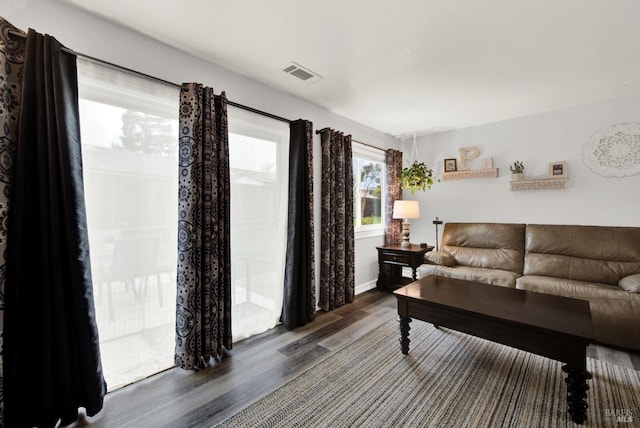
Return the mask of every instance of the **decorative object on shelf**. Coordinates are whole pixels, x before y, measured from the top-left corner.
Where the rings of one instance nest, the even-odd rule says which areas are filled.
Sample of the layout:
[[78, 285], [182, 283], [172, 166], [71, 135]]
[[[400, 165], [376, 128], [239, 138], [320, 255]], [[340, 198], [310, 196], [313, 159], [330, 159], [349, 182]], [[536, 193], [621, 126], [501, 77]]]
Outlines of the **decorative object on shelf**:
[[509, 166], [510, 170], [512, 174], [512, 179], [513, 181], [517, 181], [524, 180], [524, 169], [525, 169], [524, 165], [522, 161], [515, 161], [514, 163]]
[[471, 169], [465, 164], [469, 160], [475, 159], [479, 156], [480, 152], [479, 148], [475, 146], [465, 147], [459, 149], [460, 155], [460, 164], [458, 168], [461, 171]]
[[568, 176], [567, 168], [567, 164], [565, 160], [561, 162], [554, 162], [549, 164], [549, 178], [564, 178]]
[[518, 180], [510, 181], [510, 190], [514, 191], [527, 190], [556, 190], [565, 189], [568, 182], [568, 177], [562, 178], [552, 178], [534, 179]]
[[443, 223], [443, 221], [438, 218], [437, 216], [433, 222], [434, 226], [435, 224], [436, 234], [436, 244], [435, 248], [437, 252], [439, 248], [438, 239], [438, 225], [444, 224]]
[[622, 177], [640, 174], [640, 123], [620, 123], [598, 131], [587, 140], [583, 147], [583, 161], [586, 166], [598, 174], [605, 177]]
[[394, 202], [393, 213], [393, 219], [403, 219], [402, 228], [402, 239], [401, 246], [407, 248], [411, 246], [410, 239], [410, 230], [409, 219], [416, 219], [420, 217], [419, 208], [419, 203], [415, 200], [397, 200]]
[[525, 164], [521, 161], [516, 161], [512, 164], [511, 164], [509, 168], [512, 173], [523, 173], [525, 168], [524, 165]]
[[[456, 159], [448, 158], [444, 160], [444, 171], [442, 179], [445, 180], [452, 180], [472, 178], [477, 178], [498, 177], [498, 169], [493, 167], [493, 158], [487, 158], [481, 159], [481, 169], [473, 170], [466, 166], [467, 161], [477, 158], [480, 153], [479, 147], [465, 147], [459, 149], [460, 155], [460, 162], [456, 164]], [[455, 165], [455, 169], [450, 168]]]
[[480, 168], [483, 169], [492, 169], [493, 167], [493, 158], [489, 157], [490, 158], [484, 158], [480, 159]]
[[409, 167], [405, 168], [401, 171], [401, 183], [403, 188], [409, 190], [412, 195], [417, 190], [424, 191], [431, 188], [435, 181], [441, 181], [435, 177], [433, 171], [433, 170], [427, 167], [425, 163], [416, 161]]
[[457, 171], [457, 160], [454, 158], [449, 158], [444, 160], [444, 172], [452, 172]]
[[525, 179], [524, 174], [524, 164], [520, 161], [515, 161], [510, 167], [512, 174], [512, 179], [510, 183], [510, 187], [512, 191], [525, 190], [546, 190], [565, 189], [567, 184], [568, 178], [567, 161], [553, 162], [549, 164], [549, 173], [548, 178], [545, 176], [532, 176]]

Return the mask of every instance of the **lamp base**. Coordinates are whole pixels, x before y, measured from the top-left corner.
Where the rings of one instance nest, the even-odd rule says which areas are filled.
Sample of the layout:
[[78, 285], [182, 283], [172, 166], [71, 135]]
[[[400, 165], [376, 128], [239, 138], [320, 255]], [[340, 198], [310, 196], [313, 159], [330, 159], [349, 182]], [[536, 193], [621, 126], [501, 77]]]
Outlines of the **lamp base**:
[[410, 233], [410, 227], [409, 222], [405, 219], [402, 224], [402, 236], [401, 247], [406, 248], [411, 247], [410, 238], [409, 239]]

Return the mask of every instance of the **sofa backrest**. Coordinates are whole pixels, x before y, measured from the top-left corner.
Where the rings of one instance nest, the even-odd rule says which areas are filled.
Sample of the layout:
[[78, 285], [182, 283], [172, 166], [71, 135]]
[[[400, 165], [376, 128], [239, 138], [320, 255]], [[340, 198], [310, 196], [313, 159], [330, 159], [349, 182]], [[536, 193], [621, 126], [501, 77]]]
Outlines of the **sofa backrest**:
[[526, 225], [526, 249], [524, 275], [539, 275], [616, 285], [621, 278], [640, 272], [640, 228], [633, 227], [584, 226], [572, 225]]
[[467, 266], [486, 268], [502, 269], [522, 274], [523, 269], [525, 224], [490, 223], [446, 223], [443, 233], [441, 250], [450, 253], [456, 260], [457, 264]]

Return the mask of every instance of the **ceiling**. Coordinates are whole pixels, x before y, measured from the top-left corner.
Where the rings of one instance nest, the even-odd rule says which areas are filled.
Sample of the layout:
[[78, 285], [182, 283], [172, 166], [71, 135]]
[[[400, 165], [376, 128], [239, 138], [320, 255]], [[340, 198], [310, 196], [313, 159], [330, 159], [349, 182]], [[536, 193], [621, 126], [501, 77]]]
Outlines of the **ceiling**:
[[[326, 0], [313, 2], [296, 0], [192, 0], [172, 1], [142, 0], [61, 0], [238, 73], [326, 108], [335, 113], [395, 136], [418, 135], [497, 121], [617, 97], [640, 94], [640, 3], [636, 0], [394, 0]], [[305, 82], [281, 71], [293, 61], [323, 77], [318, 82]]]

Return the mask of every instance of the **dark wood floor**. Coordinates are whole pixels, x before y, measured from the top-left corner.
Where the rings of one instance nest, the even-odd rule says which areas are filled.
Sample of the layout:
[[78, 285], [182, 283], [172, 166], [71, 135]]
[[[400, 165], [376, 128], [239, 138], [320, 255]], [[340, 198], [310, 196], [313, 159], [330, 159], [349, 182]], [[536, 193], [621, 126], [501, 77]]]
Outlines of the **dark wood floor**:
[[[328, 313], [319, 313], [314, 321], [308, 325], [290, 332], [280, 327], [234, 344], [234, 349], [219, 363], [198, 372], [172, 369], [108, 394], [103, 411], [97, 416], [75, 424], [76, 427], [208, 427], [223, 420], [304, 372], [332, 354], [348, 345], [396, 315], [396, 301], [392, 294], [372, 290], [357, 296], [353, 303]], [[640, 353], [632, 353], [593, 344], [589, 350], [589, 356], [634, 369], [640, 370]]]

